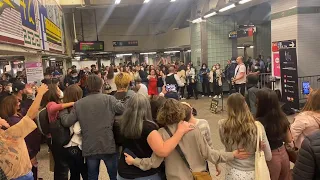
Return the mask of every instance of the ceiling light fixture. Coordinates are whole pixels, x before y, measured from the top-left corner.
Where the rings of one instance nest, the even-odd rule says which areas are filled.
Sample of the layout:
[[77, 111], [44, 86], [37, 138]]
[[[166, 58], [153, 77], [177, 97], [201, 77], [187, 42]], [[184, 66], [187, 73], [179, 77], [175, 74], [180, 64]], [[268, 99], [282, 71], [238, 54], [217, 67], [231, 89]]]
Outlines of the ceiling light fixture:
[[131, 52], [130, 54], [117, 54], [116, 57], [130, 56], [132, 56]]
[[254, 48], [254, 46], [250, 46], [250, 48]]
[[181, 52], [179, 51], [166, 51], [163, 53], [168, 54]]
[[177, 0], [172, 0], [169, 2], [175, 2]]
[[231, 9], [236, 7], [236, 5], [235, 4], [231, 4], [231, 5], [225, 7], [219, 10], [219, 12], [223, 12]]
[[148, 52], [144, 53], [139, 53], [142, 55], [147, 55], [158, 54], [155, 52]]
[[202, 22], [202, 18], [200, 18], [202, 17], [198, 18], [192, 21], [192, 23], [198, 23]]
[[237, 47], [238, 49], [242, 49], [246, 48], [242, 46], [241, 47]]
[[115, 4], [120, 4], [121, 0], [115, 0]]
[[204, 16], [204, 18], [208, 18], [213, 16], [217, 14], [217, 12], [214, 12], [210, 13]]
[[240, 2], [239, 0], [239, 4], [244, 4], [253, 0], [241, 0]]
[[144, 3], [145, 4], [149, 2], [151, 0], [144, 0], [143, 4]]

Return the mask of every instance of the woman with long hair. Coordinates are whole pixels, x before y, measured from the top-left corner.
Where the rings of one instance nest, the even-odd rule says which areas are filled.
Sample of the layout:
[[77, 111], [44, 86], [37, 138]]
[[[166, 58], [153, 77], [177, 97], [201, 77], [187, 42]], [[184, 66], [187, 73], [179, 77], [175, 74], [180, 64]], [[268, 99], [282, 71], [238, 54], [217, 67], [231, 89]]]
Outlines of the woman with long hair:
[[308, 100], [305, 107], [301, 113], [296, 116], [294, 121], [292, 125], [291, 126], [291, 130], [293, 138], [294, 141], [297, 148], [300, 148], [302, 143], [306, 136], [308, 136], [320, 129], [320, 90], [318, 89], [319, 90], [314, 90], [309, 96]]
[[[61, 122], [64, 127], [70, 128], [70, 134], [72, 134], [72, 137], [69, 143], [63, 147], [67, 150], [67, 153], [66, 157], [70, 172], [70, 180], [80, 180], [80, 176], [81, 174], [83, 180], [87, 180], [88, 178], [88, 171], [87, 166], [84, 159], [82, 155], [82, 140], [80, 124], [81, 123], [77, 122], [71, 126], [65, 126], [66, 121], [68, 116], [72, 109], [68, 108], [63, 110], [59, 113], [59, 117], [61, 118]], [[77, 85], [72, 85], [68, 87], [67, 87], [65, 91], [64, 92], [63, 102], [66, 103], [75, 102], [79, 100], [83, 97], [83, 92], [81, 88]]]
[[[18, 123], [23, 119], [23, 117], [19, 112], [20, 107], [20, 103], [17, 97], [12, 95], [10, 95], [3, 99], [2, 103], [0, 105], [0, 117], [6, 120], [10, 126], [13, 126]], [[40, 150], [41, 139], [41, 135], [38, 130], [34, 130], [34, 131], [29, 134], [29, 135], [25, 137], [26, 144], [28, 148], [29, 155], [32, 165], [32, 169], [33, 177], [38, 180], [38, 167], [37, 169], [38, 164], [36, 156]]]
[[110, 67], [108, 72], [107, 75], [107, 79], [106, 77], [105, 83], [109, 85], [112, 88], [108, 91], [111, 92], [107, 94], [114, 95], [116, 93], [117, 89], [115, 82], [115, 75], [114, 68], [112, 67]]
[[[22, 180], [34, 180], [33, 174], [31, 170], [32, 168], [32, 164], [30, 161], [28, 150], [25, 139], [30, 133], [37, 129], [37, 126], [33, 120], [35, 119], [38, 113], [41, 100], [45, 92], [48, 90], [46, 85], [42, 85], [41, 87], [37, 89], [37, 95], [26, 115], [19, 122], [12, 126], [11, 126], [4, 120], [0, 118], [0, 140], [1, 144], [0, 163], [0, 168], [5, 176], [9, 179]], [[17, 100], [11, 102], [17, 106]]]
[[[193, 180], [193, 176], [189, 169], [195, 170], [198, 172], [203, 172], [208, 171], [206, 162], [207, 160], [214, 164], [222, 162], [231, 161], [235, 158], [247, 158], [248, 154], [245, 152], [241, 152], [241, 150], [236, 150], [233, 152], [220, 152], [213, 149], [208, 145], [205, 139], [198, 128], [194, 129], [183, 136], [179, 143], [179, 146], [184, 154], [186, 159], [190, 165], [190, 169], [187, 166], [181, 157], [176, 149], [172, 149], [167, 156], [160, 157], [155, 153], [152, 154], [151, 158], [146, 158], [142, 159], [138, 158], [133, 159], [128, 153], [125, 154], [126, 158], [126, 162], [130, 165], [133, 165], [143, 170], [148, 170], [152, 168], [158, 168], [164, 159], [163, 157], [165, 157], [165, 165], [166, 175], [167, 179], [186, 180]], [[163, 141], [168, 140], [171, 136], [169, 133], [179, 132], [178, 128], [185, 117], [185, 112], [183, 109], [183, 105], [176, 100], [172, 99], [167, 99], [164, 105], [160, 109], [157, 118], [159, 123], [166, 128], [160, 128], [159, 131], [163, 140]], [[138, 155], [137, 155], [137, 157], [143, 157]], [[158, 141], [158, 143], [162, 143]]]
[[[63, 103], [62, 102], [63, 96], [64, 96], [62, 91], [61, 91], [56, 83], [50, 83], [52, 84], [48, 84], [48, 89], [49, 89], [44, 96], [42, 100], [42, 105], [47, 108], [49, 123], [53, 123], [58, 120], [59, 111], [61, 111], [68, 108], [73, 106], [75, 102]], [[68, 166], [66, 160], [66, 151], [57, 139], [49, 137], [47, 140], [47, 145], [48, 143], [49, 148], [52, 153], [55, 164], [54, 167], [54, 179], [57, 180], [67, 180], [68, 178]]]
[[235, 149], [242, 148], [251, 153], [252, 155], [247, 159], [240, 160], [236, 159], [233, 161], [226, 162], [228, 166], [226, 174], [226, 180], [255, 180], [255, 156], [257, 137], [257, 127], [258, 125], [263, 132], [262, 142], [265, 146], [264, 151], [267, 162], [271, 160], [272, 156], [268, 140], [263, 126], [260, 122], [256, 122], [249, 109], [247, 105], [243, 96], [238, 93], [234, 94], [230, 95], [227, 101], [227, 109], [228, 115], [227, 119], [219, 121], [219, 128], [220, 138], [225, 147], [228, 152], [234, 151]]
[[285, 114], [282, 112], [276, 92], [271, 90], [267, 88], [263, 88], [257, 92], [257, 112], [256, 116], [258, 121], [262, 123], [265, 129], [272, 153], [272, 157], [271, 161], [266, 161], [270, 172], [271, 180], [290, 180], [290, 163], [288, 154], [284, 145], [284, 143], [291, 143], [292, 139], [289, 128], [290, 124]]

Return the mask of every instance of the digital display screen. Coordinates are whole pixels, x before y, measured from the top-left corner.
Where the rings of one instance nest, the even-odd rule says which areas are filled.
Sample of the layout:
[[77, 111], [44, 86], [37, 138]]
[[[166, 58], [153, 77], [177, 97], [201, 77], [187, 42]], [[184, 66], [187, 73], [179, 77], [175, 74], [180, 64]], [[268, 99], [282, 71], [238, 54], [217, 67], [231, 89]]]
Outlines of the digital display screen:
[[104, 51], [104, 42], [102, 41], [86, 41], [82, 42], [79, 42], [79, 46], [78, 50], [81, 51]]

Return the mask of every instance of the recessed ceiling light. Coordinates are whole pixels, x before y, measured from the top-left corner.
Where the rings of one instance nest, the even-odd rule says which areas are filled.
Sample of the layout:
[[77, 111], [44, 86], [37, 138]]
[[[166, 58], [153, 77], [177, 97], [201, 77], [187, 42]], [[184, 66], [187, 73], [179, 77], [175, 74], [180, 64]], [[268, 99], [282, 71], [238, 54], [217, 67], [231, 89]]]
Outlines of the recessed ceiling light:
[[115, 4], [120, 4], [121, 0], [115, 0]]
[[177, 0], [170, 0], [170, 2], [175, 2]]
[[145, 4], [149, 2], [151, 0], [144, 0], [143, 4], [144, 3]]

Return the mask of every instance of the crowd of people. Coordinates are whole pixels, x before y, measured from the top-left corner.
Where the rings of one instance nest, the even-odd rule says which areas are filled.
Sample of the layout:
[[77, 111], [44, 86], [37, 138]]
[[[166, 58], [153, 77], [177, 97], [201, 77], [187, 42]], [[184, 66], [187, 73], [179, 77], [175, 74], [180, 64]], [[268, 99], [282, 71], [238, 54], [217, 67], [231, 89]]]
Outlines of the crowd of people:
[[[70, 68], [65, 76], [55, 71], [46, 73], [40, 87], [24, 84], [23, 78], [2, 82], [0, 108], [0, 180], [31, 180], [38, 179], [38, 164], [37, 157], [42, 141], [47, 143], [54, 162], [54, 180], [61, 180], [98, 180], [101, 160], [105, 163], [110, 179], [162, 180], [191, 180], [200, 175], [210, 177], [209, 162], [216, 166], [218, 176], [221, 172], [220, 163], [227, 163], [225, 180], [254, 180], [256, 176], [255, 172], [257, 144], [257, 139], [261, 138], [258, 149], [264, 152], [271, 180], [285, 180], [316, 179], [320, 178], [317, 144], [320, 138], [319, 128], [320, 114], [320, 90], [313, 90], [303, 111], [295, 119], [291, 126], [286, 116], [281, 109], [277, 93], [268, 88], [260, 89], [252, 89], [257, 81], [255, 74], [248, 74], [242, 57], [237, 57], [235, 67], [231, 61], [223, 72], [219, 64], [213, 66], [210, 71], [204, 63], [198, 73], [192, 64], [185, 65], [182, 61], [179, 66], [148, 66], [144, 65], [132, 67], [123, 65], [106, 67], [100, 72], [95, 65], [78, 71], [75, 67]], [[220, 139], [226, 151], [216, 151], [208, 121], [204, 119], [198, 119], [196, 111], [190, 103], [178, 101], [185, 97], [184, 91], [187, 86], [187, 98], [198, 98], [197, 83], [202, 83], [203, 95], [220, 97], [222, 93], [221, 82], [224, 75], [229, 78], [230, 84], [234, 84], [236, 91], [229, 96], [227, 102], [227, 117], [218, 122]], [[298, 148], [299, 152], [292, 174], [287, 146]], [[248, 93], [245, 98], [246, 87]], [[229, 72], [232, 67], [234, 72]], [[261, 137], [257, 132], [261, 131]]]

